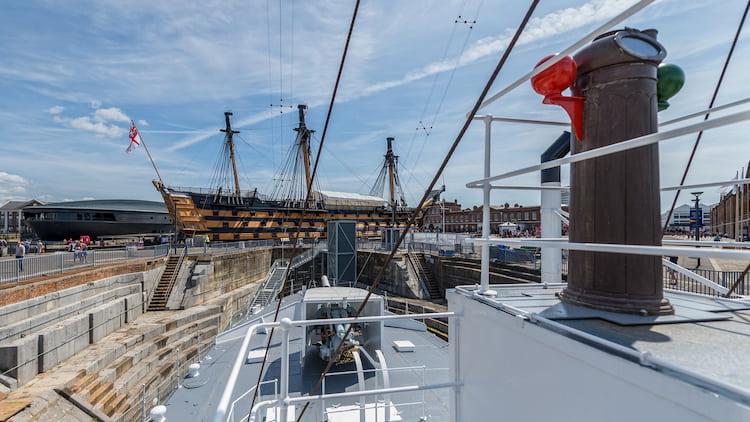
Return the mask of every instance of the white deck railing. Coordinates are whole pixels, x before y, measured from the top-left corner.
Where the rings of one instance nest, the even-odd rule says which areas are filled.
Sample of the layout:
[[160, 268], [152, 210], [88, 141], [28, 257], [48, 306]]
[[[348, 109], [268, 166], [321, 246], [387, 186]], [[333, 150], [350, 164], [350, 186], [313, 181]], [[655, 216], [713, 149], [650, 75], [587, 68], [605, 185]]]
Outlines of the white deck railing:
[[[335, 318], [322, 320], [318, 319], [293, 321], [288, 318], [282, 318], [281, 321], [255, 324], [248, 327], [238, 354], [222, 395], [213, 422], [227, 422], [233, 392], [237, 382], [241, 368], [245, 361], [250, 342], [254, 334], [261, 329], [280, 329], [282, 334], [281, 347], [281, 358], [280, 397], [276, 400], [265, 401], [257, 404], [252, 408], [250, 421], [255, 421], [255, 415], [262, 409], [271, 406], [280, 406], [284, 408], [297, 402], [318, 401], [329, 399], [389, 394], [411, 391], [418, 391], [439, 388], [448, 388], [462, 385], [458, 380], [446, 383], [389, 388], [384, 389], [320, 395], [292, 398], [288, 396], [289, 375], [288, 371], [289, 359], [288, 351], [290, 339], [289, 332], [292, 327], [305, 327], [324, 324], [345, 324], [375, 322], [404, 319], [439, 318], [456, 318], [462, 315], [454, 312], [444, 312], [442, 313], [435, 313], [400, 315], [387, 315], [363, 317]], [[286, 411], [281, 413], [286, 416]]]

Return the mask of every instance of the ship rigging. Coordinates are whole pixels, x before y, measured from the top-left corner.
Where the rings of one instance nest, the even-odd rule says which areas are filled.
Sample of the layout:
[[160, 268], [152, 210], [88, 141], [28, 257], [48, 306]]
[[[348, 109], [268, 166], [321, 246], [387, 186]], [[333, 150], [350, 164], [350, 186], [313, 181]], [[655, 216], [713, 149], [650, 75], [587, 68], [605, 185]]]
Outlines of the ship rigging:
[[[154, 179], [153, 184], [161, 194], [178, 229], [184, 236], [207, 235], [216, 240], [288, 239], [293, 238], [310, 239], [326, 237], [327, 222], [331, 220], [356, 220], [359, 237], [379, 237], [384, 229], [402, 229], [414, 209], [407, 207], [398, 174], [398, 156], [394, 153], [392, 143], [394, 138], [387, 138], [387, 148], [382, 169], [369, 195], [354, 193], [320, 190], [311, 170], [311, 138], [314, 131], [308, 128], [305, 121], [307, 106], [298, 105], [299, 122], [295, 130], [296, 138], [270, 196], [260, 194], [257, 189], [243, 192], [240, 186], [234, 135], [240, 133], [231, 126], [231, 112], [225, 112], [225, 128], [219, 130], [225, 134], [222, 155], [216, 166], [212, 189], [192, 189], [169, 187]], [[382, 196], [386, 182], [389, 187], [389, 199], [385, 200]], [[441, 193], [437, 192], [430, 198], [430, 202]]]

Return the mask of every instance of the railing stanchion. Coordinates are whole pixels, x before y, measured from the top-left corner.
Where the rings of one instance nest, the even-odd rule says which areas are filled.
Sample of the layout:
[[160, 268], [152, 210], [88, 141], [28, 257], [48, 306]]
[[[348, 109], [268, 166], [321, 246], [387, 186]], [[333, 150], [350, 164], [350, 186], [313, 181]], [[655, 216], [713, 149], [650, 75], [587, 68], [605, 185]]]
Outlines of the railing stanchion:
[[142, 404], [142, 422], [146, 422], [146, 385], [142, 383], [142, 400], [141, 398]]

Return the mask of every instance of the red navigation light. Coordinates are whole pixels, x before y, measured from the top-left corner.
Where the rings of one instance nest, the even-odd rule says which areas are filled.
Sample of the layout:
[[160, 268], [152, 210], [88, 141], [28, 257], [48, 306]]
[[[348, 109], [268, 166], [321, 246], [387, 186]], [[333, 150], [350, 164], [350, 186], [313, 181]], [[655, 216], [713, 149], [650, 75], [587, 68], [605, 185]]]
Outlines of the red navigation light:
[[[568, 97], [561, 95], [562, 91], [570, 87], [574, 80], [576, 75], [577, 66], [574, 59], [570, 56], [566, 56], [558, 62], [539, 74], [531, 78], [532, 87], [538, 93], [544, 96], [543, 103], [558, 105], [564, 108], [568, 114], [577, 139], [583, 140], [583, 107], [584, 97], [576, 97], [572, 96]], [[537, 67], [548, 60], [555, 55], [549, 55], [540, 61], [536, 66]]]

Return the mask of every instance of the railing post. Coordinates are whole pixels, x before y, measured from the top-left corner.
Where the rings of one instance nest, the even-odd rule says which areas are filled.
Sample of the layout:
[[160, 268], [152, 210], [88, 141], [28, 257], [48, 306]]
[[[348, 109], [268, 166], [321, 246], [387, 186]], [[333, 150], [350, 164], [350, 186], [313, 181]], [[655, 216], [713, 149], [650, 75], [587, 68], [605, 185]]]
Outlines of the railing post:
[[65, 252], [64, 252], [60, 254], [60, 273], [63, 273], [64, 271], [64, 266]]
[[176, 361], [176, 388], [179, 388], [180, 386], [180, 347], [177, 348]]
[[280, 380], [281, 386], [281, 399], [285, 402], [282, 402], [280, 416], [278, 420], [283, 421], [287, 421], [288, 408], [288, 404], [285, 403], [289, 396], [289, 358], [288, 353], [290, 336], [291, 322], [288, 318], [282, 318], [280, 328], [282, 330], [281, 349], [281, 376]]
[[[325, 412], [326, 414], [325, 407], [325, 399], [321, 399], [321, 418], [320, 420], [322, 421], [326, 420], [325, 417]], [[326, 391], [326, 387], [325, 380], [326, 382], [326, 378], [324, 375], [322, 382], [322, 390], [321, 394], [324, 396]]]
[[142, 414], [141, 418], [142, 422], [146, 422], [146, 385], [142, 383], [142, 400], [141, 398], [142, 404]]

